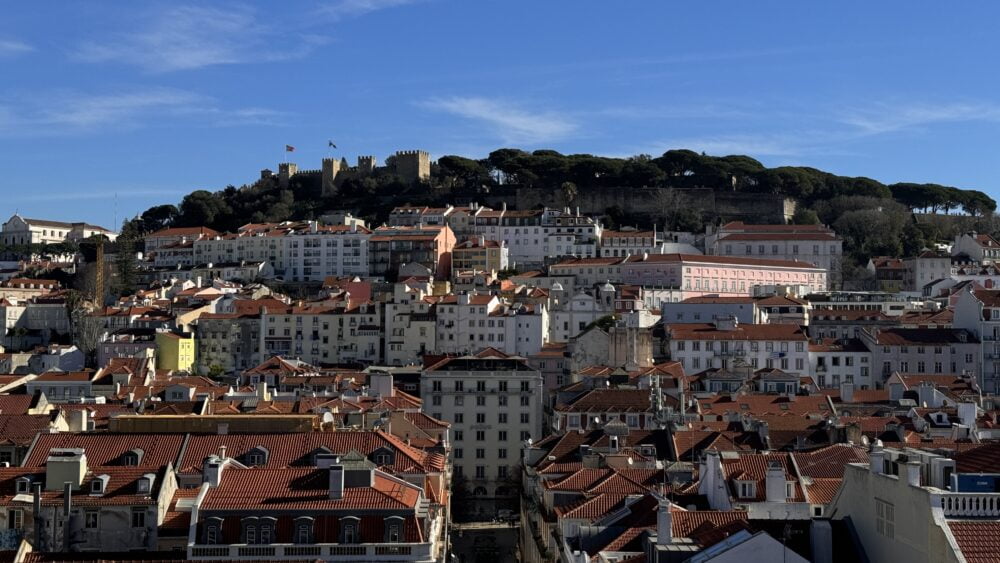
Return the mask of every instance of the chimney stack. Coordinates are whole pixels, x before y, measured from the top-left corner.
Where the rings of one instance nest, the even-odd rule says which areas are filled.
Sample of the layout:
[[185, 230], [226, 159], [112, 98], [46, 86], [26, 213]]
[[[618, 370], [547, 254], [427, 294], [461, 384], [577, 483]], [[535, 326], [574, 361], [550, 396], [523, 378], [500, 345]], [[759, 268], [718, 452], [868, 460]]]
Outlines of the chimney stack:
[[672, 515], [670, 511], [670, 507], [671, 503], [666, 499], [658, 499], [657, 524], [657, 545], [667, 545], [672, 543]]
[[344, 491], [344, 467], [341, 465], [331, 465], [329, 468], [329, 499], [342, 499]]

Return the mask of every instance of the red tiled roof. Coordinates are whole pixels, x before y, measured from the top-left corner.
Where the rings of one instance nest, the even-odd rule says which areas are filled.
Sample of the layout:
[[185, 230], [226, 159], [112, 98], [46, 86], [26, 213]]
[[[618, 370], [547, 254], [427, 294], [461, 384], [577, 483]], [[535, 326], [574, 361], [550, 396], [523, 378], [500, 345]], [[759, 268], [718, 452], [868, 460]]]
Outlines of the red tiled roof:
[[23, 463], [23, 467], [44, 467], [50, 450], [54, 448], [84, 448], [89, 467], [117, 465], [124, 454], [136, 448], [143, 450], [142, 458], [137, 468], [146, 469], [163, 467], [169, 463], [176, 465], [184, 440], [184, 434], [137, 434], [85, 433], [79, 434], [67, 433], [41, 434]]
[[555, 410], [561, 412], [647, 412], [651, 411], [650, 394], [648, 390], [617, 389], [594, 389], [568, 404], [556, 405]]
[[219, 236], [219, 232], [207, 227], [178, 227], [174, 228], [168, 228], [159, 230], [145, 236], [145, 238], [172, 237], [195, 236], [201, 236], [210, 237]]
[[794, 241], [805, 240], [815, 240], [834, 241], [838, 240], [833, 234], [827, 233], [806, 233], [801, 232], [797, 233], [738, 233], [725, 235], [718, 240], [721, 241], [759, 241], [782, 240], [790, 240]]
[[738, 265], [755, 267], [773, 267], [818, 270], [826, 270], [807, 262], [795, 260], [788, 260], [766, 259], [724, 256], [681, 254], [655, 254], [645, 255], [627, 258], [627, 263], [647, 262], [652, 263], [670, 263], [674, 262], [698, 264], [729, 265]]
[[440, 454], [430, 453], [408, 445], [393, 435], [379, 431], [357, 430], [345, 430], [329, 433], [196, 435], [191, 435], [182, 458], [177, 466], [183, 472], [199, 470], [205, 458], [218, 452], [220, 446], [225, 445], [227, 457], [239, 458], [258, 446], [266, 448], [269, 453], [266, 468], [307, 467], [313, 464], [313, 455], [323, 447], [334, 453], [345, 454], [355, 450], [366, 457], [382, 447], [395, 452], [393, 463], [381, 468], [396, 473], [421, 473], [442, 471], [444, 466], [444, 458]]
[[706, 323], [692, 323], [688, 324], [670, 324], [666, 326], [674, 340], [767, 340], [807, 341], [808, 338], [801, 326], [793, 324], [739, 324], [734, 330], [719, 330], [714, 324]]
[[19, 446], [28, 446], [38, 433], [49, 429], [51, 422], [51, 418], [48, 414], [40, 415], [2, 414], [0, 418], [0, 444], [11, 444]]
[[917, 329], [891, 328], [878, 331], [876, 340], [879, 345], [890, 346], [921, 345], [945, 345], [961, 343], [978, 343], [976, 337], [968, 331], [963, 329], [937, 328], [932, 329], [928, 328]]
[[791, 463], [787, 453], [767, 453], [765, 454], [740, 454], [737, 459], [721, 459], [723, 473], [732, 487], [733, 496], [736, 496], [736, 487], [734, 481], [739, 480], [756, 482], [755, 491], [756, 495], [753, 499], [744, 498], [740, 500], [764, 501], [766, 497], [765, 481], [770, 463], [779, 463], [784, 472], [786, 481], [794, 481], [794, 495], [791, 499], [792, 502], [804, 502], [805, 500], [797, 478], [790, 470]]
[[800, 475], [815, 478], [842, 479], [844, 472], [844, 467], [849, 463], [868, 463], [869, 457], [867, 450], [861, 447], [844, 444], [834, 444], [806, 453], [793, 453]]
[[414, 485], [404, 484], [377, 471], [374, 477], [374, 485], [370, 487], [345, 487], [342, 499], [329, 499], [329, 483], [328, 470], [311, 468], [293, 468], [271, 469], [260, 468], [246, 469], [227, 468], [223, 471], [220, 485], [209, 490], [202, 504], [204, 510], [292, 510], [300, 511], [317, 510], [389, 510], [412, 509], [422, 497], [421, 489]]
[[746, 522], [749, 514], [745, 511], [716, 511], [702, 510], [690, 511], [671, 506], [672, 537], [688, 537], [697, 529], [702, 527], [706, 522], [718, 527], [725, 526], [734, 522]]
[[967, 563], [995, 563], [1000, 552], [1000, 521], [994, 520], [962, 521], [948, 520], [948, 526], [957, 543], [962, 555]]

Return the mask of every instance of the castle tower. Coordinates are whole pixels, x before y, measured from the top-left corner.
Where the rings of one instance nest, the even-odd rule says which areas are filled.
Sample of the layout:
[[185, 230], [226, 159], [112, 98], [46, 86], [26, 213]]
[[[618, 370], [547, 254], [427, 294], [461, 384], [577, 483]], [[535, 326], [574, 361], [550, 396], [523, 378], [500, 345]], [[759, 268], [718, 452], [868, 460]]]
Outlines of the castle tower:
[[430, 160], [428, 152], [420, 150], [410, 150], [408, 151], [397, 151], [395, 155], [395, 172], [404, 182], [412, 182], [429, 178], [430, 174]]
[[336, 194], [336, 179], [341, 170], [341, 161], [335, 158], [324, 158], [322, 161], [322, 194], [325, 198]]
[[359, 156], [357, 168], [359, 175], [369, 175], [375, 172], [377, 162], [375, 156]]
[[297, 165], [293, 163], [281, 163], [278, 168], [279, 186], [282, 188], [287, 188], [289, 184], [289, 179], [297, 173]]

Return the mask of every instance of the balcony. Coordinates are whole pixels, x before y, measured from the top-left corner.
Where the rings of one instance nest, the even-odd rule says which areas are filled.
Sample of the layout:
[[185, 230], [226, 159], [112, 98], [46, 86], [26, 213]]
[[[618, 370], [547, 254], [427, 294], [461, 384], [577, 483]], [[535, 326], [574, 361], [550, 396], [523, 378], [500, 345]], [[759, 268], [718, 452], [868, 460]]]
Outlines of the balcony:
[[992, 493], [945, 493], [940, 496], [942, 509], [946, 517], [988, 517], [995, 518], [1000, 517], [1000, 494]]
[[297, 560], [315, 558], [330, 561], [432, 561], [431, 544], [427, 543], [412, 544], [398, 543], [386, 543], [382, 544], [280, 544], [258, 545], [233, 544], [229, 545], [188, 545], [188, 560], [209, 560], [214, 559]]

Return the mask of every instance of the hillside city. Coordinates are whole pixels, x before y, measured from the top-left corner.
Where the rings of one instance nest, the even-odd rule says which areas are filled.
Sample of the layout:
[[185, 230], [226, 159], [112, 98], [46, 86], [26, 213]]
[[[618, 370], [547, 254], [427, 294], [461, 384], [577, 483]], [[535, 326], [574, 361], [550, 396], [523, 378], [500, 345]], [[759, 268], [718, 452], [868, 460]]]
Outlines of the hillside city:
[[[482, 169], [499, 182], [479, 200], [397, 204], [371, 214], [343, 207], [350, 185], [388, 169], [392, 182], [431, 191], [458, 161], [433, 160], [424, 151], [404, 151], [380, 168], [375, 158], [325, 159], [321, 170], [301, 171], [289, 161], [226, 198], [318, 186], [325, 209], [306, 217], [247, 221], [227, 230], [218, 215], [191, 211], [217, 195], [196, 191], [178, 208], [162, 205], [112, 228], [13, 215], [2, 225], [0, 399], [0, 556], [9, 561], [174, 560], [652, 563], [747, 561], [995, 561], [1000, 542], [1000, 240], [967, 227], [992, 222], [995, 203], [987, 197], [926, 204], [912, 184], [865, 197], [838, 187], [821, 198], [802, 195], [756, 196], [759, 213], [744, 213], [723, 190], [710, 208], [666, 188], [647, 188], [644, 214], [622, 208], [594, 211], [596, 188], [562, 184], [549, 201], [525, 205], [526, 190], [504, 200], [502, 183], [525, 186], [525, 172]], [[920, 242], [906, 234], [893, 255], [868, 253], [877, 233], [837, 232], [853, 222], [823, 223], [839, 198], [850, 198], [840, 217], [878, 197], [880, 214], [901, 213]]]

